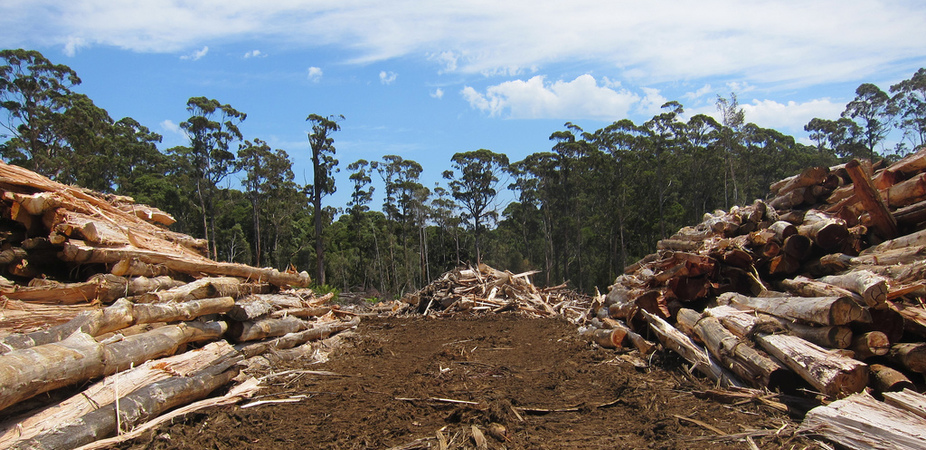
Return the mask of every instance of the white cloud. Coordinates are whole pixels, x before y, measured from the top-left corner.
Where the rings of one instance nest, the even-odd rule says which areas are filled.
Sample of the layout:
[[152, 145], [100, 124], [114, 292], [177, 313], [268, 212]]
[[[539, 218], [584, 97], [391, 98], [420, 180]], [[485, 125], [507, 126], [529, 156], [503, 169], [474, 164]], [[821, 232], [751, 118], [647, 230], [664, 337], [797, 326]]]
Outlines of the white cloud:
[[316, 83], [320, 81], [323, 75], [322, 69], [318, 67], [313, 66], [308, 68], [307, 77], [309, 81]]
[[185, 139], [188, 137], [185, 132], [180, 126], [169, 119], [163, 121], [159, 124], [161, 129], [164, 133], [181, 137]]
[[379, 74], [379, 77], [381, 84], [388, 85], [392, 84], [397, 78], [397, 74], [394, 72], [381, 71]]
[[645, 117], [650, 117], [658, 115], [662, 112], [662, 106], [669, 101], [665, 96], [661, 95], [659, 90], [654, 88], [644, 87], [640, 89], [644, 92], [644, 97], [640, 101], [636, 109], [639, 113]]
[[74, 37], [72, 36], [67, 38], [67, 42], [65, 44], [64, 52], [67, 56], [71, 57], [75, 56], [78, 50], [82, 47], [86, 46], [86, 42], [81, 37]]
[[430, 97], [440, 99], [444, 96], [444, 92], [441, 88], [437, 88], [434, 92], [430, 93]]
[[507, 117], [521, 119], [550, 118], [567, 118], [571, 120], [586, 118], [613, 120], [626, 117], [631, 105], [640, 100], [639, 96], [625, 90], [616, 90], [599, 85], [593, 76], [586, 74], [578, 77], [571, 81], [559, 81], [547, 83], [544, 76], [535, 76], [527, 80], [515, 80], [488, 87], [484, 94], [469, 86], [464, 87], [460, 94], [472, 107], [495, 117], [501, 116], [507, 111]]
[[256, 49], [245, 53], [244, 58], [246, 59], [250, 58], [265, 57], [266, 55], [264, 54], [259, 50]]
[[707, 84], [695, 91], [685, 93], [682, 97], [688, 100], [692, 100], [693, 101], [701, 99], [704, 96], [713, 92], [712, 88], [710, 84]]
[[81, 36], [81, 46], [102, 45], [143, 52], [179, 52], [210, 42], [246, 42], [256, 40], [292, 47], [315, 48], [322, 46], [336, 48], [349, 61], [366, 63], [404, 57], [424, 57], [438, 63], [442, 72], [515, 76], [557, 63], [592, 62], [622, 71], [625, 80], [643, 80], [648, 86], [668, 81], [701, 80], [717, 76], [743, 76], [751, 85], [772, 83], [806, 86], [825, 81], [853, 81], [909, 74], [911, 65], [915, 70], [926, 55], [926, 33], [921, 33], [926, 16], [921, 0], [838, 0], [754, 2], [711, 0], [674, 2], [670, 9], [661, 2], [602, 2], [598, 0], [511, 0], [503, 2], [422, 2], [418, 0], [394, 0], [389, 2], [293, 0], [267, 3], [244, 0], [204, 0], [193, 2], [78, 0], [4, 1], [0, 7], [0, 41], [11, 44], [58, 45], [70, 52], [77, 49], [70, 37]]
[[803, 133], [803, 126], [815, 117], [833, 119], [838, 118], [846, 104], [834, 103], [828, 98], [821, 98], [799, 103], [794, 101], [783, 103], [772, 100], [753, 100], [748, 104], [741, 104], [747, 122], [752, 122], [764, 128], [771, 128], [794, 133]]
[[205, 46], [200, 50], [196, 51], [190, 54], [181, 56], [180, 59], [185, 60], [189, 60], [196, 61], [202, 58], [207, 54], [209, 50], [209, 46]]

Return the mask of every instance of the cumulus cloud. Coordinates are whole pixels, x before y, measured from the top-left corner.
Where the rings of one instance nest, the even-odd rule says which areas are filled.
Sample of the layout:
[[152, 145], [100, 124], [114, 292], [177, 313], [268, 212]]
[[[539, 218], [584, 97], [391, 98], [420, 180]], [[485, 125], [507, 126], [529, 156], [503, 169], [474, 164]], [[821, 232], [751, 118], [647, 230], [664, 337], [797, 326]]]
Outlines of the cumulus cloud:
[[308, 68], [307, 75], [307, 79], [312, 82], [316, 83], [320, 81], [323, 75], [322, 69], [318, 67], [313, 66]]
[[166, 134], [174, 135], [186, 138], [186, 133], [180, 126], [169, 119], [163, 121], [159, 124], [162, 131]]
[[394, 72], [381, 71], [379, 74], [379, 77], [381, 84], [388, 85], [392, 84], [397, 78], [397, 74]]
[[245, 53], [244, 58], [246, 59], [250, 58], [265, 57], [266, 55], [264, 54], [259, 50], [256, 49]]
[[496, 117], [501, 117], [507, 112], [506, 117], [521, 119], [554, 118], [567, 118], [571, 119], [586, 118], [613, 120], [626, 117], [631, 105], [640, 100], [639, 96], [626, 90], [617, 90], [599, 85], [593, 76], [586, 74], [578, 77], [571, 81], [559, 81], [547, 83], [544, 76], [539, 75], [526, 80], [515, 80], [488, 87], [484, 93], [466, 85], [461, 92], [462, 97], [474, 108]]
[[71, 36], [67, 38], [67, 42], [65, 43], [64, 52], [67, 56], [71, 57], [75, 56], [78, 50], [82, 47], [87, 45], [84, 39], [77, 37]]
[[443, 89], [439, 88], [438, 87], [435, 91], [430, 93], [431, 98], [441, 99], [443, 97], [444, 93]]
[[190, 54], [181, 56], [180, 59], [185, 60], [197, 61], [202, 58], [207, 54], [209, 50], [209, 46], [205, 46], [200, 50], [196, 51]]
[[685, 93], [682, 97], [688, 100], [698, 100], [709, 94], [713, 92], [712, 88], [710, 84], [707, 84], [695, 91]]
[[783, 103], [773, 100], [754, 100], [747, 104], [740, 104], [745, 113], [746, 121], [755, 123], [762, 127], [789, 131], [793, 133], [801, 133], [804, 126], [812, 119], [816, 117], [833, 119], [838, 118], [846, 104], [834, 103], [828, 97], [801, 102], [790, 101]]

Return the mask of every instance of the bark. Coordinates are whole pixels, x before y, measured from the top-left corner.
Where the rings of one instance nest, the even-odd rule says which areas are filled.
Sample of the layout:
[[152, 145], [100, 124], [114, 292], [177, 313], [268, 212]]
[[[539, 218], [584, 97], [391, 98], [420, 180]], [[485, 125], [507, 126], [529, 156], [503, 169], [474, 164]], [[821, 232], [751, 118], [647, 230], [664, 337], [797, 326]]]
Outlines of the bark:
[[267, 282], [279, 286], [305, 287], [312, 281], [307, 273], [293, 274], [269, 268], [257, 268], [240, 264], [216, 262], [202, 257], [182, 253], [142, 249], [131, 246], [113, 247], [96, 246], [79, 240], [71, 239], [65, 243], [62, 258], [66, 261], [77, 263], [94, 263], [113, 264], [125, 259], [134, 258], [149, 264], [161, 264], [176, 272], [199, 276], [203, 274], [244, 278], [258, 282]]
[[239, 346], [240, 353], [248, 358], [268, 352], [296, 347], [307, 342], [325, 339], [335, 334], [348, 329], [357, 327], [360, 322], [360, 318], [356, 317], [350, 321], [330, 323], [314, 327], [303, 331], [292, 333], [267, 341]]
[[857, 160], [853, 160], [846, 164], [846, 169], [853, 182], [855, 195], [859, 200], [868, 212], [872, 227], [878, 235], [885, 239], [892, 239], [898, 235], [897, 221], [888, 209], [882, 198], [872, 185], [869, 177], [865, 174]]
[[891, 405], [912, 413], [922, 418], [926, 419], [926, 396], [915, 391], [910, 387], [898, 392], [892, 392], [884, 394], [885, 402]]
[[798, 188], [821, 184], [824, 182], [829, 172], [829, 168], [823, 167], [811, 167], [794, 176], [789, 177], [772, 184], [769, 191], [777, 195], [781, 195]]
[[873, 331], [859, 335], [853, 338], [850, 348], [855, 354], [855, 358], [861, 360], [865, 360], [875, 356], [881, 356], [887, 354], [891, 347], [889, 340], [885, 334], [877, 331]]
[[832, 284], [814, 280], [803, 276], [797, 276], [792, 279], [785, 279], [778, 282], [779, 287], [798, 296], [807, 297], [849, 297], [854, 298], [858, 297], [858, 301], [861, 302], [861, 297], [849, 290]]
[[798, 228], [798, 233], [808, 237], [818, 246], [826, 250], [832, 250], [840, 246], [848, 239], [849, 235], [847, 224], [844, 220], [832, 217], [820, 211], [812, 210], [804, 214], [803, 223]]
[[865, 364], [853, 359], [837, 355], [798, 337], [786, 335], [763, 335], [756, 339], [760, 346], [770, 354], [789, 367], [814, 387], [827, 396], [839, 397], [849, 394], [860, 392], [864, 389], [868, 381], [868, 368]]
[[588, 340], [595, 343], [604, 348], [620, 350], [624, 350], [624, 343], [627, 339], [627, 334], [624, 329], [617, 328], [611, 329], [600, 329], [594, 328], [583, 333], [583, 337]]
[[905, 389], [914, 389], [914, 384], [904, 374], [890, 367], [880, 364], [870, 364], [870, 385], [878, 392], [890, 392], [899, 391]]
[[268, 314], [272, 311], [273, 307], [270, 303], [255, 296], [249, 296], [235, 302], [234, 306], [228, 311], [227, 315], [232, 319], [236, 321], [242, 322], [251, 320], [255, 320]]
[[888, 291], [887, 279], [883, 277], [866, 270], [857, 270], [841, 275], [828, 276], [820, 279], [819, 281], [847, 289], [860, 295], [865, 305], [873, 309], [882, 309], [887, 308], [886, 299]]
[[926, 337], [926, 311], [921, 307], [910, 306], [897, 303], [898, 304], [893, 304], [896, 311], [903, 317], [904, 329], [921, 337]]
[[791, 334], [823, 347], [837, 349], [844, 349], [851, 346], [853, 334], [850, 328], [845, 326], [817, 326], [809, 325], [782, 318], [773, 318], [779, 322], [784, 329], [788, 330]]
[[864, 392], [810, 410], [797, 431], [823, 437], [848, 448], [905, 449], [912, 450], [926, 448], [926, 421], [920, 417], [876, 400]]
[[888, 354], [890, 359], [900, 364], [905, 368], [911, 371], [921, 373], [926, 373], [926, 343], [900, 343], [892, 345]]
[[136, 303], [160, 303], [181, 302], [211, 297], [238, 296], [238, 287], [241, 283], [240, 279], [227, 277], [212, 277], [210, 278], [203, 278], [187, 284], [167, 290], [147, 293], [135, 298]]
[[265, 319], [253, 321], [241, 322], [232, 322], [229, 327], [228, 338], [236, 342], [240, 342], [260, 340], [269, 337], [281, 336], [303, 330], [309, 325], [305, 322], [295, 317], [288, 317], [279, 319]]
[[926, 221], [926, 201], [921, 201], [916, 203], [896, 210], [893, 213], [898, 225], [904, 227], [913, 227]]
[[610, 318], [605, 318], [601, 320], [605, 326], [612, 329], [619, 329], [626, 334], [627, 338], [636, 349], [640, 351], [644, 355], [648, 355], [656, 350], [656, 344], [649, 341], [639, 334], [630, 329], [627, 325], [620, 321]]
[[671, 349], [693, 364], [696, 369], [724, 387], [736, 386], [744, 387], [742, 382], [707, 355], [704, 349], [695, 343], [690, 338], [679, 331], [663, 319], [646, 311], [641, 311], [652, 330], [666, 347]]
[[136, 259], [122, 259], [113, 265], [110, 271], [113, 275], [122, 276], [136, 276], [153, 277], [171, 275], [171, 271], [165, 265], [157, 264], [149, 264]]
[[723, 305], [711, 308], [706, 308], [703, 312], [705, 316], [717, 318], [728, 330], [741, 339], [752, 339], [757, 332], [768, 333], [773, 333], [782, 330], [778, 320], [770, 319], [771, 316], [763, 315], [758, 315], [754, 313], [741, 310], [726, 305]]
[[215, 340], [219, 338], [227, 331], [228, 327], [224, 322], [184, 322], [178, 324], [157, 328], [145, 333], [126, 337], [122, 340], [105, 345], [101, 363], [102, 375], [110, 375], [137, 365], [149, 360], [174, 354], [185, 344], [194, 342]]
[[734, 293], [725, 293], [718, 298], [718, 304], [731, 304], [735, 307], [742, 309], [753, 309], [783, 318], [798, 320], [825, 326], [836, 326], [845, 325], [854, 321], [870, 321], [870, 315], [852, 300], [846, 297], [749, 297]]
[[879, 254], [883, 253], [889, 250], [912, 247], [918, 247], [926, 245], [926, 229], [916, 231], [916, 232], [885, 241], [880, 244], [864, 250], [860, 253], [860, 256]]
[[907, 206], [926, 199], [926, 174], [919, 174], [909, 179], [881, 191], [880, 196], [890, 207], [897, 208]]
[[231, 309], [235, 303], [233, 297], [220, 297], [195, 300], [181, 303], [137, 304], [133, 306], [133, 316], [137, 324], [162, 322], [183, 321], [189, 321], [204, 315], [225, 313]]
[[682, 308], [678, 313], [678, 321], [693, 330], [711, 353], [716, 358], [727, 368], [754, 387], [765, 387], [772, 390], [790, 390], [795, 386], [796, 382], [792, 373], [774, 361], [759, 353], [745, 342], [726, 329], [717, 318], [708, 316], [703, 317], [694, 310]]

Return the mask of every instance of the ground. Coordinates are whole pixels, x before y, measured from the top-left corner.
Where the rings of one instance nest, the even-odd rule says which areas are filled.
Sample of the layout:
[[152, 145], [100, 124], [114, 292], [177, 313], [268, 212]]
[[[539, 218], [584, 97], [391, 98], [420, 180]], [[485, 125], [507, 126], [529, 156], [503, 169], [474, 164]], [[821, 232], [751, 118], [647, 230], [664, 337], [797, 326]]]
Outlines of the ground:
[[[796, 422], [786, 414], [751, 400], [732, 405], [696, 397], [693, 393], [711, 388], [700, 379], [686, 373], [683, 364], [672, 355], [656, 354], [649, 368], [639, 369], [612, 350], [603, 349], [580, 338], [575, 326], [564, 320], [528, 318], [513, 312], [475, 317], [457, 315], [452, 318], [368, 317], [331, 353], [328, 362], [317, 364], [297, 363], [277, 368], [256, 400], [291, 399], [289, 403], [266, 404], [250, 408], [226, 407], [193, 414], [120, 446], [124, 449], [154, 448], [261, 449], [307, 448], [330, 449], [440, 448], [442, 438], [449, 448], [477, 448], [474, 425], [489, 448], [532, 449], [627, 448], [692, 449], [750, 448], [746, 435], [760, 448], [820, 448], [816, 442], [793, 435]], [[738, 434], [740, 439], [720, 437], [711, 427], [728, 434]]]

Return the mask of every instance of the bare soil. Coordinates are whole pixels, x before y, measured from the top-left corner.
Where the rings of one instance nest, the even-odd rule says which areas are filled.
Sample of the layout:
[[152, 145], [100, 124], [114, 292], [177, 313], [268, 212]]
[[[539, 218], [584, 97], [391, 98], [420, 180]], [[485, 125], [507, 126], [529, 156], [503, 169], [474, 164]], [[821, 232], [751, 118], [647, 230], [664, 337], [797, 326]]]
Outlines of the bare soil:
[[[312, 448], [325, 449], [439, 448], [442, 437], [450, 448], [476, 448], [473, 426], [485, 437], [488, 448], [531, 449], [625, 448], [692, 449], [748, 448], [747, 435], [760, 448], [818, 448], [817, 443], [792, 434], [796, 423], [786, 414], [756, 402], [725, 404], [696, 397], [693, 392], [711, 388], [687, 372], [679, 360], [668, 354], [657, 354], [648, 369], [638, 369], [615, 353], [584, 341], [566, 320], [528, 318], [512, 312], [476, 317], [430, 318], [371, 317], [364, 320], [322, 364], [296, 363], [276, 369], [258, 400], [289, 399], [293, 402], [269, 404], [248, 408], [217, 408], [193, 414], [120, 446], [125, 449], [153, 448], [258, 449]], [[721, 437], [717, 431], [740, 437]]]

